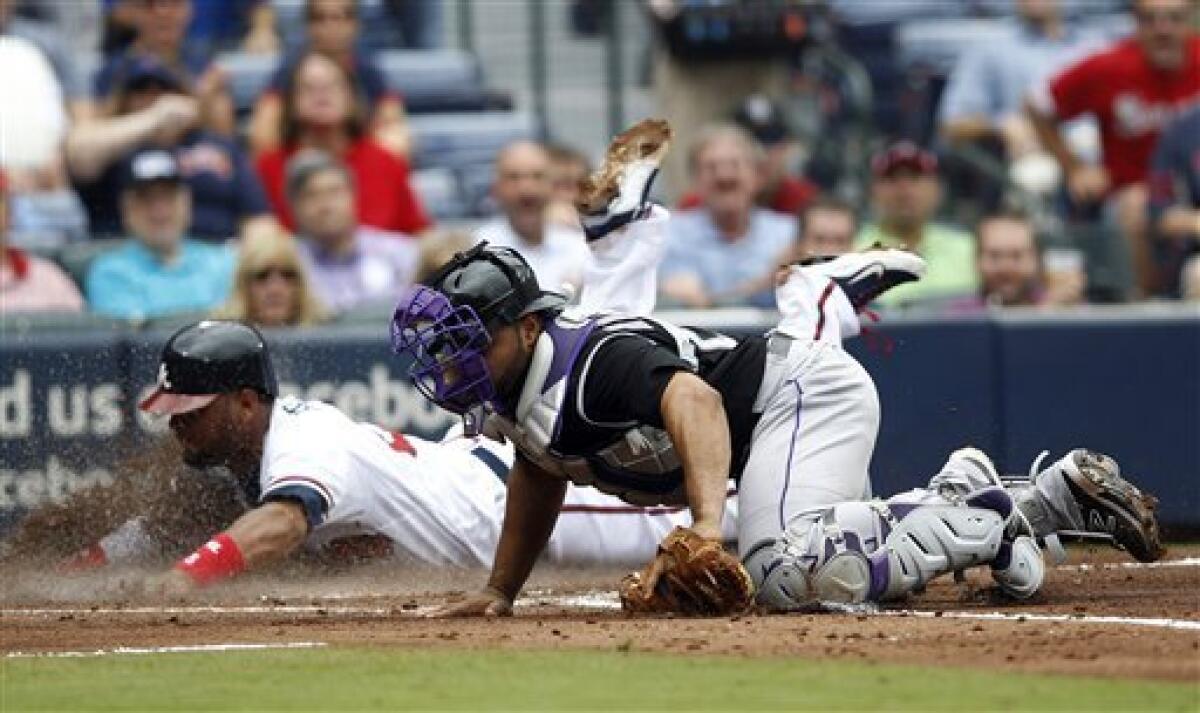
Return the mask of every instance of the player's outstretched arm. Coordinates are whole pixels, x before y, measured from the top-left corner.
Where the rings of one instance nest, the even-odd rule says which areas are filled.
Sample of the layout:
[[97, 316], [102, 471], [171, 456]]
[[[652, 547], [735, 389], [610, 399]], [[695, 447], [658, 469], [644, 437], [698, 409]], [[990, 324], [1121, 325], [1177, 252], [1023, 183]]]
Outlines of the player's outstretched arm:
[[661, 410], [665, 429], [671, 437], [683, 469], [688, 502], [693, 516], [693, 530], [702, 537], [719, 541], [722, 536], [722, 525], [731, 460], [731, 442], [726, 415], [720, 394], [696, 375], [680, 370], [671, 378], [661, 398]]
[[299, 547], [308, 534], [308, 525], [303, 507], [297, 502], [283, 500], [269, 502], [246, 513], [233, 523], [228, 530], [217, 535], [182, 560], [170, 571], [150, 578], [144, 585], [145, 593], [152, 595], [166, 596], [183, 594], [285, 557]]
[[523, 458], [518, 458], [508, 478], [506, 511], [491, 575], [486, 588], [463, 601], [443, 606], [429, 614], [433, 617], [501, 616], [511, 615], [513, 602], [527, 579], [538, 557], [544, 549], [554, 528], [564, 499], [567, 486], [565, 481], [553, 477]]

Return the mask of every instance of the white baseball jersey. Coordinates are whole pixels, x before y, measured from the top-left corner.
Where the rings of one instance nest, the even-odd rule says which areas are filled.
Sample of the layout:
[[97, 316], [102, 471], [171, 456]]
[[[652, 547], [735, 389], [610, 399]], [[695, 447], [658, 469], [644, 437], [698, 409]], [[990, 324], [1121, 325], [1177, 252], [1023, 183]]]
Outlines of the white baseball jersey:
[[[506, 486], [503, 480], [514, 459], [512, 448], [483, 437], [469, 438], [453, 435], [440, 443], [396, 435], [374, 425], [354, 422], [331, 405], [284, 396], [276, 401], [265, 442], [260, 475], [262, 501], [288, 499], [302, 503], [311, 526], [306, 546], [318, 550], [338, 540], [366, 535], [385, 536], [398, 558], [426, 564], [466, 567], [491, 567], [505, 509]], [[546, 554], [559, 564], [639, 564], [651, 558], [659, 541], [675, 526], [691, 524], [686, 508], [638, 508], [589, 488], [570, 488]], [[735, 510], [731, 507], [725, 528], [732, 537]]]

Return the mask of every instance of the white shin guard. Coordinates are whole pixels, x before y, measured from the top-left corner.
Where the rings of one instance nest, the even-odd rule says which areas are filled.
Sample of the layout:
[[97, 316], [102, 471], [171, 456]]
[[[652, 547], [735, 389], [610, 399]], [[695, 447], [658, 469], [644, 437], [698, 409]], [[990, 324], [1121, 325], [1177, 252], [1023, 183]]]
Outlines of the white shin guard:
[[880, 594], [880, 599], [895, 599], [920, 589], [937, 576], [992, 561], [999, 550], [1005, 526], [1005, 520], [994, 510], [972, 507], [947, 505], [919, 507], [903, 519], [886, 540], [888, 572], [888, 581]]

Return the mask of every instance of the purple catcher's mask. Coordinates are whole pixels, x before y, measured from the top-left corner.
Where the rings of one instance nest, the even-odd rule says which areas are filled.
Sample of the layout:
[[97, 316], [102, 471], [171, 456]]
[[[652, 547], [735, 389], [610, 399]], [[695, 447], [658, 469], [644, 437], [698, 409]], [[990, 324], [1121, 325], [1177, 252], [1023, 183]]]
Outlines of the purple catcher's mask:
[[482, 424], [485, 409], [495, 406], [496, 394], [484, 356], [491, 339], [485, 326], [471, 306], [456, 306], [442, 293], [428, 287], [419, 285], [409, 289], [401, 299], [395, 311], [391, 325], [392, 348], [395, 353], [411, 355], [413, 362], [409, 374], [414, 384], [423, 395], [440, 406], [465, 418], [467, 431], [476, 431]]

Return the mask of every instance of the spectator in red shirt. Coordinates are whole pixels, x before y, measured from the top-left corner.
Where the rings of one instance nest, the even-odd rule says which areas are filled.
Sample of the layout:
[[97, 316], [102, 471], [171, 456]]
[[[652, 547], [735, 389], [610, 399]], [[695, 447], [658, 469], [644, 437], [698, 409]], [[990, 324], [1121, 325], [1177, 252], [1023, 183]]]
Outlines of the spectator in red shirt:
[[416, 236], [428, 229], [431, 223], [409, 181], [409, 169], [406, 160], [390, 152], [364, 133], [363, 109], [355, 100], [350, 78], [338, 63], [315, 51], [307, 51], [297, 63], [286, 85], [280, 128], [283, 144], [278, 148], [262, 153], [257, 160], [257, 167], [273, 209], [284, 225], [293, 230], [295, 226], [285, 193], [285, 168], [292, 155], [303, 148], [316, 148], [341, 159], [352, 171], [357, 187], [356, 209], [360, 223], [385, 230]]
[[[759, 161], [760, 187], [755, 200], [758, 206], [782, 213], [797, 215], [818, 196], [819, 190], [816, 185], [792, 172], [797, 162], [798, 143], [787, 126], [777, 105], [766, 96], [760, 94], [748, 97], [734, 114], [733, 121], [746, 130], [763, 148]], [[693, 188], [680, 201], [680, 208], [688, 209], [698, 207], [703, 203], [700, 193]]]
[[[1143, 292], [1153, 292], [1156, 283], [1147, 237], [1146, 213], [1147, 199], [1146, 180], [1151, 154], [1162, 128], [1200, 96], [1200, 37], [1189, 27], [1190, 0], [1138, 0], [1135, 4], [1136, 36], [1086, 58], [1055, 75], [1032, 93], [1027, 105], [1040, 139], [1062, 165], [1071, 199], [1081, 206], [1104, 202], [1130, 244], [1139, 285]], [[1094, 115], [1100, 125], [1103, 166], [1083, 164], [1068, 148], [1059, 130], [1059, 123], [1087, 114]]]
[[[383, 146], [399, 156], [408, 156], [410, 138], [404, 105], [399, 95], [388, 88], [385, 77], [372, 56], [359, 48], [360, 25], [357, 2], [353, 0], [307, 0], [305, 7], [306, 50], [311, 49], [322, 53], [338, 62], [351, 78], [357, 93], [365, 99], [370, 133]], [[255, 103], [247, 133], [252, 151], [257, 154], [278, 147], [282, 139], [279, 130], [279, 122], [282, 111], [282, 96], [287, 78], [303, 53], [286, 57], [263, 93]]]

